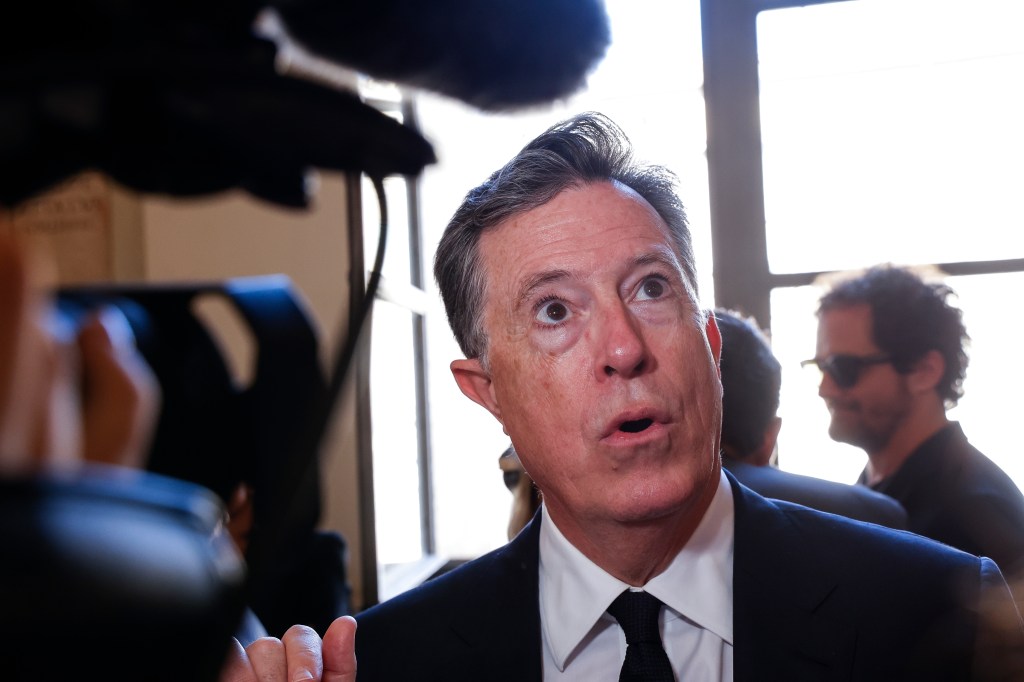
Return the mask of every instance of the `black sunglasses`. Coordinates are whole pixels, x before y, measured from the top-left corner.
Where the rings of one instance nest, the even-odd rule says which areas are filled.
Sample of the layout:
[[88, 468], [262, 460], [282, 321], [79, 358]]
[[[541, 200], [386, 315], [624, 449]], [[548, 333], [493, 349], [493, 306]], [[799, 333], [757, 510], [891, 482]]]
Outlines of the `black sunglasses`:
[[802, 367], [813, 364], [826, 374], [841, 388], [845, 389], [852, 388], [859, 381], [862, 371], [867, 367], [872, 365], [888, 363], [893, 360], [889, 355], [883, 354], [864, 356], [846, 355], [840, 354], [819, 358], [814, 358], [800, 362]]

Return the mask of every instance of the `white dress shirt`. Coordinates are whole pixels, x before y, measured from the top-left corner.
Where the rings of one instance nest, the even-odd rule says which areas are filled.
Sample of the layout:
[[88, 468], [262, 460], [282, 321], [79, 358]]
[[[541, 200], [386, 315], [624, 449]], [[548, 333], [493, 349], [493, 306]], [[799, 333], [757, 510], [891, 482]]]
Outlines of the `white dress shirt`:
[[552, 521], [545, 507], [540, 533], [540, 561], [539, 592], [543, 648], [544, 680], [617, 681], [626, 650], [625, 636], [615, 620], [605, 610], [624, 589], [641, 587], [664, 603], [659, 622], [664, 645], [677, 679], [693, 682], [731, 682], [733, 675], [732, 585], [734, 532], [734, 508], [731, 487], [723, 472], [716, 494], [690, 539], [666, 570], [642, 586], [631, 586], [609, 575], [568, 542]]

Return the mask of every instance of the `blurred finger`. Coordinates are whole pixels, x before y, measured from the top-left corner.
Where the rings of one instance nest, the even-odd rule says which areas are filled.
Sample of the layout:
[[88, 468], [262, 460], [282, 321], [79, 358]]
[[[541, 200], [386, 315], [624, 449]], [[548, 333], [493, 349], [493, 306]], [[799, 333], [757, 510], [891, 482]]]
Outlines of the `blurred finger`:
[[28, 286], [24, 263], [15, 243], [4, 235], [0, 235], [0, 438], [8, 437], [13, 419], [7, 416], [9, 411], [13, 409], [13, 390], [23, 338], [22, 327], [26, 318]]
[[0, 235], [0, 472], [19, 473], [37, 467], [56, 453], [71, 461], [78, 456], [79, 419], [77, 413], [69, 420], [68, 412], [74, 412], [76, 404], [74, 392], [68, 392], [78, 378], [67, 373], [76, 371], [74, 357], [57, 348], [59, 330], [48, 299], [42, 293], [40, 282], [48, 268], [42, 257], [11, 237]]
[[38, 464], [53, 468], [75, 466], [81, 462], [83, 441], [82, 408], [80, 393], [81, 370], [77, 346], [72, 326], [50, 310], [45, 315], [41, 324], [32, 324], [38, 332], [33, 340], [35, 359], [37, 389], [42, 393], [38, 402], [38, 414], [34, 418], [36, 430], [31, 450]]
[[83, 388], [84, 456], [89, 461], [136, 467], [143, 467], [157, 419], [160, 400], [160, 389], [156, 377], [137, 349], [131, 328], [123, 313], [115, 307], [109, 306], [92, 315], [82, 327], [78, 340], [82, 360]]
[[18, 244], [5, 235], [0, 235], [0, 463], [4, 470], [12, 472], [24, 467], [29, 456], [29, 445], [34, 437], [35, 429], [31, 415], [33, 405], [36, 401], [32, 389], [34, 384], [25, 380], [33, 371], [34, 362], [25, 353], [32, 348], [27, 322], [30, 318], [30, 293], [29, 278], [24, 256]]

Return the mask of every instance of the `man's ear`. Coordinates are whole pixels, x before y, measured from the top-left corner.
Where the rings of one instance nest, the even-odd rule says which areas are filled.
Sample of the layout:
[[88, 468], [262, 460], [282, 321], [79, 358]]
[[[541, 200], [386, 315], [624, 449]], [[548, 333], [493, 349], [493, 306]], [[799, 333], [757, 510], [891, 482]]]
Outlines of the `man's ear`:
[[716, 364], [719, 368], [720, 375], [720, 363], [722, 343], [721, 335], [713, 312], [707, 312], [706, 335]]
[[455, 380], [463, 394], [486, 409], [501, 422], [501, 411], [496, 398], [491, 377], [484, 369], [479, 359], [458, 359], [449, 364]]
[[914, 364], [908, 375], [909, 387], [914, 391], [929, 391], [935, 389], [942, 379], [946, 369], [944, 357], [937, 349], [929, 351]]

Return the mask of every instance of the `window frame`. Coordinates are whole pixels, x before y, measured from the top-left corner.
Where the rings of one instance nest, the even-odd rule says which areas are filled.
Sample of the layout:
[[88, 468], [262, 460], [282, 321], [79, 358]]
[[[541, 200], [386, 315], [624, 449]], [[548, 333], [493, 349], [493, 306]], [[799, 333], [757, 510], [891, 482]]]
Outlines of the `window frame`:
[[[718, 305], [743, 311], [755, 317], [765, 330], [771, 327], [770, 300], [772, 289], [810, 285], [820, 276], [834, 271], [815, 271], [779, 274], [770, 271], [768, 262], [759, 101], [758, 47], [756, 30], [757, 16], [761, 11], [857, 0], [701, 0], [701, 13], [704, 61], [708, 172], [715, 297]], [[997, 274], [1024, 271], [1024, 257], [996, 260], [932, 263], [950, 276]]]
[[[374, 490], [374, 455], [372, 432], [370, 361], [372, 350], [372, 333], [363, 334], [357, 356], [355, 381], [360, 510], [359, 524], [362, 541], [361, 563], [363, 608], [367, 608], [426, 580], [447, 562], [446, 558], [437, 556], [434, 523], [429, 407], [427, 398], [426, 343], [425, 325], [427, 313], [420, 204], [420, 178], [404, 176], [407, 209], [404, 222], [407, 226], [410, 279], [408, 283], [381, 278], [375, 300], [385, 300], [411, 313], [413, 317], [413, 353], [416, 414], [417, 473], [419, 482], [421, 559], [401, 567], [385, 578], [378, 556], [376, 504]], [[347, 184], [352, 261], [350, 310], [357, 310], [370, 274], [364, 255], [367, 230], [375, 233], [377, 226], [364, 224], [364, 201], [371, 200], [363, 196], [361, 176], [351, 175]], [[414, 101], [400, 92], [398, 99], [364, 98], [365, 102], [383, 112], [400, 117], [404, 124], [415, 130], [419, 130]], [[395, 248], [390, 240], [385, 249]], [[388, 228], [399, 222], [391, 219]]]

